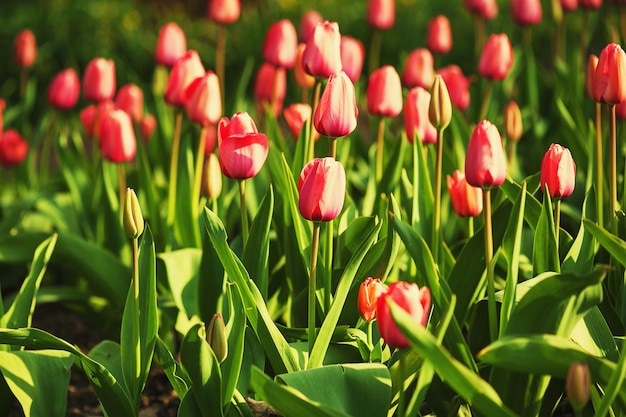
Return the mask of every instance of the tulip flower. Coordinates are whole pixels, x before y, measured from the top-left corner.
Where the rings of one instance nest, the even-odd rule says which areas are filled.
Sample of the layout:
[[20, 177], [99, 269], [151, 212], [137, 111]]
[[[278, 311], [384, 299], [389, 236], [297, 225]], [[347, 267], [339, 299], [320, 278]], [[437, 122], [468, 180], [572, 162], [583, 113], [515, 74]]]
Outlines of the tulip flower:
[[522, 119], [521, 111], [519, 107], [515, 101], [511, 100], [505, 107], [504, 112], [504, 124], [506, 136], [509, 139], [516, 142], [519, 141], [523, 132]]
[[582, 9], [589, 10], [595, 10], [599, 9], [602, 5], [603, 4], [603, 0], [579, 0], [579, 4]]
[[69, 68], [55, 75], [48, 88], [47, 94], [47, 98], [50, 105], [60, 110], [68, 110], [74, 107], [79, 99], [80, 91], [80, 80], [75, 70], [71, 68]]
[[16, 64], [19, 68], [31, 68], [35, 62], [37, 55], [37, 50], [36, 39], [32, 31], [28, 29], [24, 29], [17, 34], [14, 40], [13, 57]]
[[432, 88], [432, 93], [429, 105], [429, 117], [430, 121], [436, 129], [441, 131], [449, 125], [452, 117], [452, 109], [450, 96], [446, 85], [441, 75], [436, 75]]
[[602, 101], [601, 100], [601, 96], [596, 96], [596, 92], [594, 88], [594, 82], [595, 72], [598, 65], [599, 59], [597, 55], [591, 54], [588, 59], [586, 68], [585, 87], [585, 91], [588, 97], [598, 102]]
[[463, 73], [459, 66], [452, 65], [439, 69], [437, 72], [442, 78], [447, 86], [451, 102], [454, 107], [460, 110], [464, 110], [468, 108], [470, 103], [470, 90], [469, 92], [470, 81]]
[[492, 80], [503, 80], [508, 74], [513, 64], [513, 50], [509, 38], [505, 33], [491, 35], [487, 41], [480, 56], [478, 67], [478, 72], [483, 77]]
[[348, 36], [341, 36], [341, 45], [340, 45], [342, 65], [343, 71], [346, 73], [353, 83], [357, 83], [360, 78], [364, 61], [365, 52], [365, 48], [362, 42], [355, 38]]
[[115, 99], [115, 104], [116, 108], [123, 110], [136, 122], [140, 122], [143, 117], [144, 107], [144, 98], [142, 89], [135, 84], [130, 83], [120, 88]]
[[496, 17], [498, 13], [498, 9], [496, 0], [464, 0], [465, 5], [471, 13], [475, 15], [483, 18], [487, 20], [490, 20]]
[[437, 130], [431, 123], [428, 115], [431, 97], [430, 93], [422, 87], [414, 87], [408, 92], [404, 107], [404, 126], [408, 141], [413, 143], [416, 134], [422, 144], [432, 144], [437, 142]]
[[283, 19], [271, 25], [267, 32], [262, 49], [263, 56], [266, 61], [276, 66], [284, 68], [292, 68], [295, 64], [297, 53], [297, 49], [298, 41], [295, 27], [291, 21], [287, 19]]
[[392, 301], [397, 305], [411, 315], [415, 325], [426, 327], [430, 311], [431, 297], [430, 290], [426, 287], [419, 288], [417, 284], [400, 281], [391, 284], [387, 290], [379, 297], [377, 302], [376, 313], [380, 334], [383, 339], [390, 347], [401, 348], [409, 348], [410, 344], [394, 322], [388, 301]]
[[140, 129], [142, 137], [143, 142], [146, 143], [149, 141], [152, 135], [156, 128], [157, 122], [155, 117], [151, 114], [144, 114], [140, 122]]
[[465, 174], [468, 183], [475, 187], [488, 188], [498, 186], [502, 184], [506, 177], [506, 163], [504, 155], [501, 136], [496, 126], [486, 120], [482, 120], [474, 129], [470, 138], [466, 154], [465, 167]]
[[590, 379], [589, 368], [586, 363], [573, 362], [570, 367], [567, 374], [565, 391], [568, 399], [575, 411], [582, 411], [589, 400], [590, 396]]
[[370, 27], [380, 30], [385, 30], [389, 29], [393, 26], [395, 19], [395, 0], [369, 0], [367, 10], [367, 21]]
[[297, 103], [289, 106], [283, 111], [283, 115], [286, 121], [291, 133], [294, 140], [298, 140], [301, 132], [307, 120], [310, 120], [312, 110], [310, 105], [303, 103]]
[[376, 318], [376, 314], [377, 300], [387, 289], [383, 283], [378, 278], [374, 279], [372, 277], [368, 277], [365, 281], [362, 282], [359, 288], [357, 301], [360, 314], [366, 322], [370, 322]]
[[217, 139], [218, 135], [217, 130], [217, 125], [208, 125], [206, 131], [206, 138], [205, 157], [208, 158], [215, 150], [217, 143]]
[[90, 101], [99, 102], [105, 100], [113, 100], [116, 90], [116, 78], [115, 65], [114, 61], [103, 58], [94, 58], [87, 65], [83, 78], [83, 90], [85, 98]]
[[370, 114], [378, 116], [389, 117], [396, 117], [402, 110], [402, 88], [400, 78], [394, 67], [390, 65], [385, 65], [370, 75], [367, 90], [368, 110]]
[[626, 54], [619, 44], [611, 43], [604, 48], [600, 54], [597, 66], [593, 78], [593, 96], [600, 102], [611, 104], [615, 104], [626, 101]]
[[202, 76], [195, 79], [186, 89], [184, 95], [184, 103], [189, 119], [194, 122], [204, 125], [214, 124], [218, 123], [222, 115], [222, 102], [219, 81], [215, 73], [209, 70]]
[[464, 172], [455, 169], [453, 176], [447, 175], [446, 180], [452, 206], [455, 213], [460, 217], [473, 217], [477, 216], [482, 212], [483, 206], [483, 194], [481, 188], [474, 187], [467, 183]]
[[220, 121], [218, 127], [218, 143], [220, 162], [222, 173], [227, 177], [240, 180], [251, 178], [255, 176], [261, 169], [267, 157], [268, 151], [268, 143], [267, 138], [264, 134], [258, 133], [256, 125], [247, 113], [243, 112], [237, 112], [230, 120], [224, 116]]
[[284, 99], [286, 95], [287, 83], [286, 71], [285, 68], [275, 66], [269, 63], [264, 63], [260, 68], [255, 81], [254, 88], [254, 94], [257, 111], [262, 115], [268, 105], [273, 116], [278, 116], [282, 110]]
[[145, 225], [144, 220], [139, 202], [135, 192], [131, 188], [127, 188], [126, 190], [122, 217], [124, 230], [129, 239], [138, 239], [141, 234], [143, 233]]
[[513, 19], [516, 23], [522, 26], [528, 26], [535, 25], [541, 22], [542, 16], [541, 0], [511, 0], [510, 6]]
[[300, 174], [298, 186], [299, 198], [299, 202], [298, 206], [301, 214], [305, 219], [317, 222], [333, 220], [338, 216], [343, 207], [346, 184], [346, 175], [342, 164], [331, 157], [324, 158], [316, 158], [307, 163]]
[[106, 114], [115, 107], [113, 101], [106, 100], [95, 104], [89, 105], [80, 112], [79, 116], [84, 129], [88, 137], [101, 137], [101, 122]]
[[410, 52], [406, 60], [402, 74], [402, 82], [405, 87], [410, 88], [417, 86], [427, 89], [431, 87], [435, 76], [434, 63], [434, 59], [432, 54], [427, 48], [419, 48]]
[[13, 129], [10, 129], [0, 135], [0, 165], [6, 168], [10, 168], [21, 164], [27, 157], [29, 149], [29, 145], [27, 141], [23, 139], [19, 133]]
[[102, 120], [100, 130], [100, 148], [103, 158], [111, 162], [118, 163], [129, 162], [134, 159], [136, 152], [136, 140], [133, 126], [130, 117], [125, 111], [117, 109], [108, 112]]
[[452, 49], [452, 33], [450, 23], [447, 17], [443, 15], [438, 15], [429, 22], [426, 42], [428, 49], [433, 53], [446, 54]]
[[207, 9], [207, 13], [210, 20], [219, 24], [225, 25], [234, 23], [239, 18], [241, 9], [240, 0], [209, 0]]
[[546, 186], [551, 197], [559, 199], [571, 195], [575, 186], [576, 166], [568, 148], [553, 143], [543, 157], [541, 167], [541, 189], [545, 191]]
[[187, 50], [187, 43], [185, 34], [181, 27], [174, 22], [170, 22], [161, 27], [159, 33], [155, 53], [155, 59], [157, 64], [169, 67], [173, 66], [179, 58], [183, 56]]
[[174, 106], [183, 107], [185, 104], [186, 93], [187, 88], [196, 78], [204, 76], [206, 72], [198, 54], [196, 51], [192, 50], [186, 52], [174, 65], [170, 73], [164, 95], [164, 98], [167, 103]]
[[356, 127], [357, 123], [358, 109], [356, 104], [355, 91], [354, 86], [346, 74], [342, 70], [338, 73], [330, 76], [314, 115], [314, 125], [316, 130], [322, 134], [334, 138], [345, 136], [351, 133]]
[[219, 161], [215, 153], [211, 153], [204, 161], [202, 186], [201, 189], [204, 196], [210, 199], [216, 199], [221, 194], [222, 188], [222, 176]]
[[577, 9], [578, 7], [578, 0], [561, 0], [560, 2], [561, 6], [564, 11], [573, 11]]
[[294, 72], [294, 78], [297, 86], [305, 90], [310, 88], [314, 86], [315, 82], [315, 78], [306, 72], [303, 67], [302, 60], [303, 53], [306, 48], [306, 44], [302, 43], [298, 45], [295, 65], [293, 70]]
[[305, 72], [315, 77], [327, 78], [333, 74], [339, 72], [342, 68], [341, 54], [340, 52], [341, 36], [337, 22], [324, 21], [316, 26], [311, 37], [308, 41], [302, 56], [302, 64]]
[[314, 10], [309, 10], [304, 12], [300, 21], [298, 30], [299, 38], [300, 42], [307, 43], [309, 39], [312, 35], [316, 25], [324, 21], [323, 16], [318, 11]]

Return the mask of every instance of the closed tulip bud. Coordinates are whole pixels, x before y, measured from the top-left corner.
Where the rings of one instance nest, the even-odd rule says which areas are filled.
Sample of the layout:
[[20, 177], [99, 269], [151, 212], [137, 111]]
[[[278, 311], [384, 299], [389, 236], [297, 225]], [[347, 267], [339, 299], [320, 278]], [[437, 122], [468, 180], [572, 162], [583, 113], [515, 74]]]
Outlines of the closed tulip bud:
[[434, 80], [429, 108], [429, 119], [433, 126], [438, 129], [445, 129], [450, 123], [452, 116], [452, 109], [450, 96], [446, 85], [441, 75], [436, 75]]
[[102, 120], [102, 124], [100, 128], [100, 148], [103, 158], [110, 162], [121, 163], [132, 161], [136, 153], [136, 141], [135, 134], [131, 119], [125, 111], [117, 109], [109, 111]]
[[297, 33], [295, 27], [291, 21], [287, 19], [283, 19], [269, 26], [262, 49], [263, 56], [266, 61], [276, 66], [286, 68], [291, 68], [294, 66], [297, 54], [297, 48], [298, 42]]
[[135, 84], [127, 84], [120, 88], [115, 99], [115, 104], [116, 108], [123, 110], [136, 122], [140, 122], [143, 117], [144, 107], [144, 97], [142, 89]]
[[470, 94], [469, 87], [471, 82], [463, 73], [459, 66], [452, 65], [440, 69], [437, 73], [441, 76], [447, 87], [452, 105], [459, 110], [465, 110], [469, 107], [470, 101]]
[[447, 17], [443, 15], [439, 15], [429, 22], [426, 43], [428, 48], [432, 53], [445, 54], [451, 50], [452, 46], [452, 33], [450, 23]]
[[464, 0], [465, 5], [471, 13], [479, 17], [483, 18], [487, 20], [491, 20], [496, 17], [498, 13], [498, 9], [497, 5], [496, 0]]
[[503, 80], [508, 74], [513, 64], [513, 49], [507, 34], [502, 33], [500, 34], [492, 34], [487, 41], [483, 49], [479, 60], [478, 69], [479, 74], [483, 77], [492, 80]]
[[299, 199], [298, 207], [301, 214], [305, 219], [318, 222], [323, 221], [329, 221], [335, 219], [342, 210], [344, 201], [346, 185], [346, 178], [344, 169], [341, 163], [330, 157], [324, 158], [316, 158], [310, 161], [306, 164], [301, 172], [298, 185]]
[[395, 0], [369, 0], [367, 11], [367, 21], [370, 26], [375, 29], [384, 30], [390, 29], [393, 25], [395, 20]]
[[149, 114], [144, 114], [144, 115], [140, 122], [140, 129], [142, 137], [143, 142], [146, 143], [149, 141], [152, 135], [156, 128], [157, 123], [156, 119], [153, 115]]
[[595, 55], [591, 54], [588, 59], [586, 70], [585, 87], [585, 91], [588, 97], [595, 101], [600, 102], [600, 96], [595, 97], [595, 91], [593, 86], [594, 84], [594, 78], [596, 69], [598, 65], [599, 58]]
[[113, 60], [102, 58], [94, 58], [87, 65], [83, 78], [83, 90], [85, 98], [90, 101], [99, 102], [105, 100], [113, 100], [116, 90], [116, 79], [115, 64]]
[[437, 131], [430, 121], [429, 114], [429, 110], [431, 99], [431, 95], [428, 91], [421, 87], [414, 87], [408, 92], [405, 103], [404, 110], [404, 125], [407, 138], [412, 144], [416, 134], [422, 144], [432, 144], [437, 142]]
[[578, 7], [578, 0], [560, 0], [561, 6], [564, 11], [575, 11]]
[[620, 46], [612, 42], [604, 48], [601, 52], [593, 78], [593, 95], [599, 102], [611, 104], [615, 104], [626, 101], [626, 54]]
[[374, 279], [369, 277], [360, 284], [358, 295], [358, 308], [361, 315], [366, 322], [373, 321], [376, 317], [376, 308], [378, 299], [386, 290], [385, 285], [378, 278]]
[[342, 68], [341, 54], [340, 50], [341, 36], [337, 22], [324, 21], [316, 26], [311, 37], [308, 41], [302, 56], [302, 65], [305, 72], [315, 77], [327, 78], [333, 74], [339, 72]]
[[14, 45], [13, 54], [14, 60], [18, 67], [23, 68], [30, 68], [35, 63], [37, 55], [37, 49], [36, 40], [33, 32], [28, 29], [24, 29], [17, 34], [14, 40]]
[[185, 93], [188, 86], [197, 78], [203, 76], [206, 72], [197, 52], [193, 50], [186, 52], [174, 65], [170, 73], [164, 95], [164, 100], [171, 105], [181, 107], [185, 106]]
[[544, 155], [542, 161], [540, 178], [541, 188], [544, 192], [547, 186], [550, 197], [559, 199], [571, 195], [575, 185], [576, 167], [574, 161], [568, 148], [566, 148], [558, 144], [552, 144]]
[[447, 175], [447, 185], [453, 209], [458, 217], [472, 217], [477, 216], [482, 212], [483, 204], [483, 196], [481, 188], [474, 187], [467, 183], [464, 172], [455, 169], [453, 176]]
[[305, 11], [301, 18], [298, 30], [299, 38], [300, 42], [307, 43], [309, 39], [312, 35], [315, 27], [318, 23], [322, 23], [324, 20], [322, 14], [315, 10], [309, 10]]
[[80, 80], [75, 70], [71, 68], [59, 72], [52, 80], [48, 88], [47, 95], [48, 101], [51, 106], [60, 110], [68, 110], [74, 107], [79, 99], [80, 91]]
[[123, 225], [126, 235], [131, 239], [137, 239], [144, 232], [144, 220], [139, 202], [134, 190], [130, 188], [127, 188], [125, 198], [123, 213]]
[[542, 16], [542, 9], [540, 0], [511, 0], [510, 6], [513, 19], [516, 23], [522, 26], [528, 26], [535, 25], [541, 22]]
[[6, 168], [10, 168], [18, 165], [22, 163], [28, 155], [29, 145], [27, 141], [23, 139], [19, 133], [13, 129], [10, 129], [0, 135], [0, 165]]
[[519, 107], [515, 101], [510, 101], [507, 105], [504, 110], [504, 122], [506, 137], [510, 140], [515, 141], [519, 141], [521, 137], [523, 132], [522, 117], [521, 112]]
[[351, 133], [356, 128], [358, 112], [356, 101], [354, 85], [342, 70], [339, 73], [331, 75], [327, 84], [323, 92], [318, 105], [315, 111], [313, 123], [315, 128], [320, 134], [335, 138], [345, 136]]
[[566, 389], [565, 387], [566, 394], [574, 410], [581, 411], [585, 406], [589, 400], [590, 396], [590, 382], [589, 369], [586, 363], [573, 362], [569, 369], [566, 380]]
[[79, 116], [84, 129], [88, 137], [101, 137], [101, 123], [108, 112], [114, 109], [115, 106], [112, 100], [107, 100], [95, 104], [89, 105], [80, 112]]
[[210, 322], [207, 331], [207, 340], [218, 362], [223, 362], [226, 358], [228, 354], [228, 338], [227, 338], [225, 325], [222, 314], [218, 313], [213, 316]]
[[287, 83], [287, 77], [285, 68], [275, 66], [269, 63], [264, 63], [260, 68], [255, 81], [254, 88], [254, 94], [257, 111], [262, 114], [268, 106], [272, 115], [276, 117], [282, 110], [284, 99], [286, 95]]
[[486, 120], [482, 120], [474, 129], [470, 138], [466, 154], [465, 167], [465, 174], [467, 182], [471, 185], [475, 187], [487, 188], [499, 186], [503, 183], [506, 177], [506, 163], [501, 136], [496, 126]]
[[220, 84], [217, 75], [212, 71], [208, 71], [202, 76], [197, 78], [189, 85], [185, 91], [184, 103], [189, 119], [194, 122], [204, 125], [214, 124], [218, 123], [222, 115], [222, 101], [220, 91]]
[[309, 120], [311, 116], [312, 110], [310, 104], [301, 103], [297, 103], [289, 106], [283, 111], [283, 115], [286, 121], [291, 133], [294, 140], [298, 140], [301, 132], [307, 120]]
[[219, 161], [215, 153], [211, 153], [204, 161], [201, 188], [202, 194], [209, 199], [215, 199], [220, 196], [222, 189], [222, 175]]
[[294, 78], [297, 86], [303, 89], [307, 89], [313, 87], [315, 83], [315, 77], [305, 72], [303, 66], [302, 62], [302, 58], [304, 51], [306, 47], [306, 44], [302, 43], [298, 45], [296, 60], [294, 68]]
[[589, 10], [595, 10], [599, 9], [602, 5], [603, 4], [603, 0], [579, 0], [579, 4], [582, 9]]
[[182, 57], [187, 50], [187, 43], [185, 33], [179, 25], [173, 22], [170, 22], [161, 27], [159, 33], [155, 53], [155, 59], [156, 63], [162, 65], [170, 67], [174, 65], [178, 59]]
[[266, 136], [258, 132], [254, 122], [246, 112], [237, 112], [230, 120], [224, 116], [220, 121], [218, 128], [218, 144], [221, 170], [224, 175], [230, 178], [241, 180], [254, 177], [261, 169], [267, 157], [268, 151], [268, 141]]
[[371, 115], [386, 117], [396, 117], [402, 110], [402, 87], [400, 78], [394, 67], [390, 65], [386, 65], [374, 71], [370, 76], [367, 89], [367, 94], [368, 110]]
[[346, 73], [353, 83], [356, 83], [360, 78], [364, 61], [365, 53], [365, 48], [362, 42], [355, 38], [348, 36], [341, 36], [341, 50], [342, 70]]
[[409, 89], [418, 86], [426, 89], [430, 89], [434, 80], [435, 73], [434, 66], [434, 59], [432, 54], [427, 48], [418, 48], [409, 53], [405, 63], [402, 75], [402, 79], [403, 85]]
[[426, 327], [429, 315], [431, 302], [431, 295], [430, 290], [426, 287], [419, 288], [417, 284], [400, 281], [391, 284], [387, 290], [378, 297], [376, 311], [376, 315], [380, 334], [383, 339], [390, 347], [403, 348], [408, 348], [410, 345], [406, 338], [398, 328], [391, 314], [389, 303], [391, 300], [400, 308], [407, 312], [412, 318], [415, 325]]
[[240, 0], [209, 0], [207, 11], [208, 16], [210, 20], [216, 23], [225, 25], [233, 23], [239, 19], [241, 9]]

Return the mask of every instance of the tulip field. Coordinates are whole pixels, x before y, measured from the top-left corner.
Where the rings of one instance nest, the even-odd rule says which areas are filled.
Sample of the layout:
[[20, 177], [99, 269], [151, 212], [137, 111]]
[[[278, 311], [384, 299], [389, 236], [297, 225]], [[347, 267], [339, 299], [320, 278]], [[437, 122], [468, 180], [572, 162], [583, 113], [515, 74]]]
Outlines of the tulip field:
[[[95, 415], [75, 402], [77, 374], [83, 379], [99, 415], [111, 417], [153, 416], [208, 417], [626, 416], [626, 121], [626, 2], [619, 0], [360, 0], [352, 2], [266, 0], [129, 1], [35, 0], [1, 5], [0, 100], [0, 417]], [[157, 375], [176, 411], [159, 410], [148, 398]], [[89, 345], [66, 335], [77, 320], [94, 335]], [[54, 310], [54, 326], [41, 326], [38, 317]]]

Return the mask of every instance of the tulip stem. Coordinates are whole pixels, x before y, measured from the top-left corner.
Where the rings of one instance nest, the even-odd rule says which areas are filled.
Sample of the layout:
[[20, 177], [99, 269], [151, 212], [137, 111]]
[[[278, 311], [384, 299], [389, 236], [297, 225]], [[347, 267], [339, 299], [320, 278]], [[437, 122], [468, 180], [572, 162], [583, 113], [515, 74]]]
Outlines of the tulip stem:
[[379, 65], [380, 55], [382, 43], [382, 31], [375, 29], [372, 33], [370, 48], [371, 52], [369, 58], [369, 74], [371, 74], [377, 69]]
[[316, 284], [317, 262], [319, 243], [320, 229], [321, 225], [320, 222], [314, 222], [311, 249], [310, 271], [308, 291], [308, 340], [309, 358], [313, 348], [316, 336], [315, 320], [316, 310]]
[[367, 343], [368, 347], [370, 350], [370, 357], [367, 361], [371, 362], [371, 351], [373, 348], [373, 333], [372, 335], [373, 329], [373, 319], [367, 322]]
[[617, 192], [617, 171], [616, 162], [617, 158], [616, 131], [616, 115], [614, 103], [609, 105], [610, 117], [610, 154], [609, 158], [610, 168], [610, 191], [611, 197], [610, 206], [611, 226], [611, 230], [613, 234], [617, 235], [617, 219], [616, 214], [618, 209]]
[[243, 247], [245, 248], [248, 238], [248, 218], [246, 205], [245, 194], [245, 180], [239, 180], [240, 201], [241, 217], [242, 225]]
[[398, 406], [398, 410], [397, 417], [405, 417], [406, 407], [405, 381], [407, 376], [405, 372], [407, 368], [406, 357], [405, 352], [400, 352], [399, 359], [399, 366], [401, 378], [400, 377], [399, 397]]
[[133, 251], [133, 274], [132, 279], [133, 291], [132, 320], [133, 318], [132, 339], [135, 347], [134, 368], [134, 378], [130, 382], [133, 398], [137, 398], [140, 393], [140, 389], [137, 385], [141, 374], [141, 345], [140, 340], [139, 297], [140, 293], [139, 288], [138, 243], [138, 238], [132, 239]]
[[478, 121], [480, 121], [486, 118], [487, 116], [488, 109], [493, 87], [493, 83], [487, 79], [487, 83], [485, 87], [483, 98], [480, 109], [479, 117]]
[[316, 79], [313, 92], [312, 112], [309, 121], [309, 127], [306, 146], [307, 152], [305, 156], [304, 164], [313, 159], [314, 157], [314, 147], [315, 143], [314, 139], [315, 129], [313, 121], [314, 119], [315, 112], [318, 106], [321, 92], [321, 86], [322, 82], [320, 79]]
[[329, 152], [329, 156], [333, 158], [334, 159], [336, 159], [336, 138], [330, 137]]
[[557, 198], [555, 202], [555, 215], [554, 213], [555, 221], [555, 231], [556, 243], [557, 255], [558, 253], [559, 243], [560, 225], [561, 199]]
[[216, 74], [218, 77], [220, 84], [220, 88], [222, 100], [222, 108], [225, 104], [225, 68], [226, 34], [226, 30], [225, 26], [221, 24], [217, 24], [216, 33]]
[[377, 137], [376, 167], [376, 179], [377, 183], [381, 181], [383, 169], [383, 156], [384, 140], [385, 120], [384, 116], [379, 118]]
[[28, 69], [24, 67], [20, 70], [20, 96], [23, 100], [25, 97], [27, 88], [28, 80]]
[[206, 138], [207, 126], [204, 124], [201, 130], [198, 147], [196, 159], [195, 170], [194, 185], [192, 198], [191, 202], [194, 216], [194, 219], [197, 219], [199, 214], [199, 205], [201, 190], [203, 171], [203, 167], [205, 159]]
[[419, 159], [417, 140], [420, 140], [415, 137], [412, 143], [413, 157], [413, 177], [412, 192], [413, 190], [412, 202], [411, 225], [414, 226], [420, 221], [419, 210], [419, 203], [418, 194], [419, 184], [418, 157]]
[[440, 235], [441, 215], [441, 195], [442, 173], [443, 145], [443, 134], [444, 128], [439, 128], [437, 131], [437, 150], [435, 172], [435, 178], [434, 195], [435, 201], [432, 237], [432, 251], [435, 262], [438, 263], [439, 259]]
[[485, 257], [487, 281], [488, 308], [490, 337], [492, 342], [497, 339], [497, 316], [495, 294], [495, 282], [494, 272], [491, 266], [491, 264], [493, 257], [493, 242], [492, 229], [491, 212], [490, 189], [486, 187], [483, 191], [484, 232], [485, 252]]
[[483, 17], [476, 15], [474, 20], [475, 38], [475, 55], [477, 59], [480, 55], [484, 44], [485, 38], [485, 20]]
[[474, 234], [474, 217], [468, 217], [468, 239], [470, 239]]
[[603, 221], [603, 163], [602, 138], [601, 109], [602, 104], [596, 101], [596, 122], [595, 120], [596, 128], [595, 154], [596, 160], [596, 193], [597, 211], [596, 215], [598, 224], [602, 227], [604, 226]]
[[168, 197], [168, 212], [167, 223], [170, 227], [174, 224], [176, 207], [177, 178], [180, 142], [180, 138], [182, 123], [182, 112], [178, 111], [176, 115], [171, 154], [169, 182]]
[[119, 199], [120, 219], [123, 219], [124, 207], [126, 191], [126, 177], [124, 163], [117, 163], [118, 175]]

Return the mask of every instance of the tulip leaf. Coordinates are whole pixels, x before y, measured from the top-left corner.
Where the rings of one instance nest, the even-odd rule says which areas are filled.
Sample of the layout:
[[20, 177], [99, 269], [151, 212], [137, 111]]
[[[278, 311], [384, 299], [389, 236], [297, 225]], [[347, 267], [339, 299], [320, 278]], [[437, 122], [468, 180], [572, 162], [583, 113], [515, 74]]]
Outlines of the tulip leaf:
[[195, 217], [193, 205], [199, 203], [196, 201], [192, 202], [194, 175], [194, 152], [192, 148], [192, 141], [190, 135], [181, 135], [180, 140], [180, 148], [177, 179], [175, 209], [176, 214], [174, 218], [174, 230], [176, 239], [181, 247], [200, 247], [201, 243], [200, 236], [200, 228], [199, 219]]
[[[592, 235], [585, 222], [581, 223], [577, 236], [566, 256], [561, 267], [562, 272], [575, 272], [584, 273], [592, 270], [594, 257], [596, 249], [596, 244]], [[593, 187], [587, 193], [583, 206], [583, 218], [594, 218], [596, 203], [596, 196]]]
[[544, 196], [543, 208], [537, 224], [534, 236], [533, 255], [533, 271], [535, 275], [545, 272], [551, 271], [560, 272], [560, 265], [556, 239], [554, 218], [552, 212], [552, 206], [550, 196], [545, 189]]
[[[197, 284], [200, 280], [198, 276], [202, 256], [204, 256], [204, 252], [196, 248], [186, 248], [158, 254], [158, 258], [162, 261], [166, 274], [171, 296], [178, 310], [178, 314], [185, 316], [186, 321], [195, 315], [199, 315], [199, 299], [205, 299], [199, 296], [196, 290]], [[209, 276], [203, 275], [206, 281], [218, 281], [217, 276]], [[185, 334], [188, 329], [177, 329]], [[221, 286], [219, 289], [221, 294]]]
[[592, 221], [588, 219], [583, 219], [583, 223], [587, 229], [599, 243], [604, 248], [608, 251], [610, 255], [616, 259], [622, 266], [626, 266], [626, 242]]
[[[539, 174], [535, 174], [535, 175], [525, 178], [524, 181], [527, 185], [525, 209], [524, 214], [526, 222], [530, 227], [534, 231], [541, 215], [542, 209], [542, 205], [533, 194], [540, 188], [540, 179]], [[521, 185], [507, 178], [503, 184], [499, 188], [506, 197], [512, 202], [518, 201], [522, 189]]]
[[244, 345], [246, 325], [246, 319], [241, 293], [238, 288], [237, 284], [230, 284], [227, 288], [230, 302], [228, 310], [229, 314], [226, 325], [226, 331], [228, 339], [228, 354], [220, 366], [223, 378], [222, 385], [222, 403], [225, 408], [232, 401], [241, 373], [244, 351]]
[[176, 392], [180, 398], [184, 398], [192, 383], [184, 368], [180, 366], [180, 364], [176, 362], [172, 353], [162, 340], [161, 338], [157, 338], [157, 342], [155, 346], [155, 359], [161, 367], [166, 375], [172, 387]]

